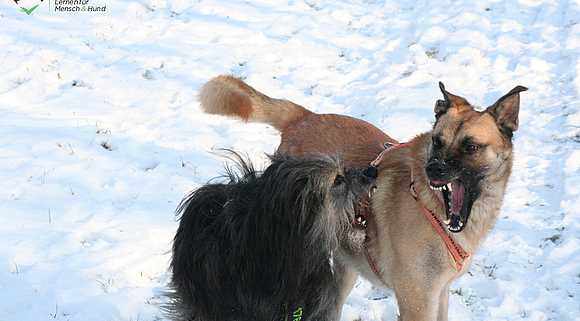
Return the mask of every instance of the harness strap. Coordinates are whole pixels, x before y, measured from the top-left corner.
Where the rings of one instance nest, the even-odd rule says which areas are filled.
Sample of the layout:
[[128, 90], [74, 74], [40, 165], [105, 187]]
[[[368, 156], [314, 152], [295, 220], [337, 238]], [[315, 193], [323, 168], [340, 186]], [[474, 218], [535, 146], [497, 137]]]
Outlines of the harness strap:
[[455, 264], [455, 268], [458, 272], [463, 268], [465, 261], [470, 255], [457, 243], [455, 241], [452, 236], [447, 233], [443, 224], [436, 214], [424, 206], [421, 202], [415, 189], [414, 184], [414, 180], [411, 180], [410, 187], [410, 192], [413, 197], [420, 205], [421, 211], [425, 217], [431, 224], [434, 229], [444, 242], [449, 254], [451, 255]]
[[[444, 243], [454, 263], [454, 267], [458, 272], [463, 268], [466, 259], [470, 257], [470, 254], [463, 249], [446, 230], [444, 225], [434, 212], [425, 207], [420, 200], [414, 186], [414, 176], [412, 170], [411, 172], [410, 192], [415, 201], [419, 203], [422, 213], [432, 226]], [[400, 144], [384, 143], [385, 148], [370, 164], [371, 167], [377, 168], [386, 153], [393, 150], [408, 146], [411, 143], [398, 143]], [[381, 282], [385, 283], [377, 266], [376, 262], [369, 252], [365, 241], [365, 253], [371, 269]]]
[[[384, 150], [370, 163], [370, 167], [375, 169], [376, 171], [383, 158], [386, 153], [395, 149], [401, 148], [409, 144], [407, 143], [403, 143], [395, 144], [397, 143], [384, 142]], [[370, 253], [367, 245], [368, 243], [368, 235], [367, 235], [364, 248], [368, 264], [372, 271], [375, 275], [384, 285], [388, 287], [387, 283], [383, 280], [382, 274], [378, 268], [378, 265], [374, 258]]]
[[407, 146], [410, 143], [399, 143], [397, 144], [386, 142], [384, 144], [384, 149], [370, 164], [371, 167], [378, 167], [378, 166], [381, 162], [384, 156], [387, 152]]
[[381, 273], [378, 268], [377, 262], [375, 261], [373, 257], [370, 253], [366, 242], [365, 243], [365, 252], [367, 260], [372, 271], [377, 277], [384, 285], [388, 287], [387, 283], [386, 283], [382, 277]]

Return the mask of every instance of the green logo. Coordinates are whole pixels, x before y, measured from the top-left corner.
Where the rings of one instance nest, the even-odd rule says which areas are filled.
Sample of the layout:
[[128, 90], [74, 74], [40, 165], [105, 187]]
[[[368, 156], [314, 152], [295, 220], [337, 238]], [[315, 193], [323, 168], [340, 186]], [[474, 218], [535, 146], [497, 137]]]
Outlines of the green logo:
[[301, 321], [303, 316], [303, 311], [302, 307], [298, 307], [290, 316], [290, 319], [287, 314], [284, 321]]
[[22, 12], [28, 15], [32, 15], [32, 14], [40, 5], [44, 0], [13, 0], [20, 9], [21, 11]]

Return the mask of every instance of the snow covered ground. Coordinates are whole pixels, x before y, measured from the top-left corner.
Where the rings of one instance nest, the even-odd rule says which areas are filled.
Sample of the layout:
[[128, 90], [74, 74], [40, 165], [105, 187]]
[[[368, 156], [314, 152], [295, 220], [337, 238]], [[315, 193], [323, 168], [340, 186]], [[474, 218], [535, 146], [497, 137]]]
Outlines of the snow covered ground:
[[[468, 273], [451, 287], [450, 320], [580, 320], [580, 37], [580, 1], [521, 0], [517, 1], [466, 1], [292, 0], [226, 1], [102, 0], [107, 6], [107, 13], [50, 13], [46, 1], [29, 17], [8, 0], [0, 2], [0, 267], [0, 321], [74, 320], [79, 321], [150, 321], [163, 319], [157, 305], [168, 276], [169, 247], [177, 224], [172, 214], [178, 201], [187, 192], [222, 172], [222, 160], [211, 151], [228, 146], [249, 154], [257, 163], [265, 162], [264, 152], [272, 152], [280, 140], [274, 130], [262, 125], [248, 125], [200, 113], [196, 92], [207, 79], [224, 72], [240, 76], [267, 94], [290, 99], [319, 112], [343, 113], [368, 120], [402, 141], [430, 128], [434, 101], [440, 98], [436, 83], [441, 79], [451, 92], [460, 94], [484, 107], [518, 84], [531, 88], [521, 96], [520, 129], [515, 136], [516, 160], [502, 215]], [[345, 306], [342, 321], [396, 320], [394, 298], [360, 280]]]

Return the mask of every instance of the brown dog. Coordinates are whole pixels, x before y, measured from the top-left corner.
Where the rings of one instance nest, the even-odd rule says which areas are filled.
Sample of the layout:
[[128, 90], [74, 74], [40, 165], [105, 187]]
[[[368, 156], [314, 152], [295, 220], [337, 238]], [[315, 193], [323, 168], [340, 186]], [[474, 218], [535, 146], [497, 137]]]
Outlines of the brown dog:
[[[440, 82], [444, 100], [437, 101], [435, 108], [436, 121], [432, 131], [419, 135], [409, 142], [395, 147], [383, 154], [379, 166], [378, 189], [372, 198], [372, 215], [365, 217], [367, 234], [366, 249], [359, 251], [345, 250], [338, 254], [336, 262], [342, 277], [342, 304], [352, 288], [358, 272], [375, 284], [394, 289], [397, 298], [401, 320], [408, 321], [430, 320], [447, 320], [449, 286], [452, 281], [467, 271], [472, 257], [494, 224], [499, 212], [512, 165], [512, 134], [518, 127], [519, 93], [528, 89], [518, 86], [483, 111], [476, 111], [466, 99], [449, 93]], [[206, 112], [240, 118], [245, 121], [269, 123], [281, 132], [281, 142], [278, 151], [296, 156], [322, 153], [341, 156], [347, 166], [366, 166], [383, 151], [385, 143], [398, 143], [368, 122], [345, 116], [330, 114], [316, 114], [290, 101], [270, 98], [234, 77], [220, 76], [213, 79], [202, 88], [200, 98], [202, 107]]]

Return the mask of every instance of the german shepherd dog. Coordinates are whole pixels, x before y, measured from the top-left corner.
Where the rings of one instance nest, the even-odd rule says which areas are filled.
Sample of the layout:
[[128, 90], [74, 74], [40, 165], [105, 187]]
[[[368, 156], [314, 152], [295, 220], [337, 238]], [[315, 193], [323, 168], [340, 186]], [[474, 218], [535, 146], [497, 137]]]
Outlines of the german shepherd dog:
[[362, 169], [344, 169], [336, 159], [328, 156], [305, 159], [276, 156], [262, 174], [256, 172], [251, 164], [234, 153], [230, 158], [236, 160], [238, 173], [228, 169], [227, 182], [207, 184], [188, 195], [178, 207], [180, 222], [174, 241], [171, 265], [172, 275], [170, 302], [166, 307], [169, 317], [177, 321], [281, 321], [287, 320], [318, 321], [336, 320], [339, 316], [339, 287], [342, 273], [333, 265], [333, 253], [340, 247], [358, 251], [364, 241], [364, 230], [352, 228], [357, 204], [372, 191], [375, 179]]
[[[343, 304], [359, 273], [376, 284], [393, 289], [399, 305], [400, 319], [406, 321], [433, 320], [447, 320], [449, 287], [451, 282], [467, 271], [473, 256], [494, 224], [499, 213], [512, 166], [512, 134], [518, 129], [519, 93], [528, 89], [519, 85], [481, 112], [476, 110], [465, 98], [452, 94], [440, 83], [443, 99], [435, 104], [435, 122], [432, 130], [417, 136], [407, 143], [384, 153], [378, 168], [377, 191], [372, 198], [372, 212], [367, 219], [365, 251], [352, 253], [345, 251], [337, 253], [337, 264], [343, 267], [344, 273], [339, 304]], [[365, 121], [341, 115], [314, 113], [290, 101], [270, 98], [235, 77], [219, 76], [205, 84], [200, 93], [201, 108], [208, 113], [234, 117], [247, 121], [268, 123], [281, 132], [281, 142], [277, 152], [295, 156], [319, 154], [339, 155], [347, 166], [366, 166], [383, 151], [385, 143], [398, 144], [395, 140]]]

